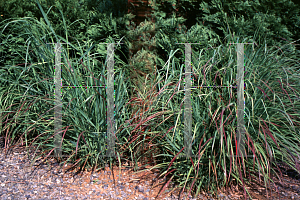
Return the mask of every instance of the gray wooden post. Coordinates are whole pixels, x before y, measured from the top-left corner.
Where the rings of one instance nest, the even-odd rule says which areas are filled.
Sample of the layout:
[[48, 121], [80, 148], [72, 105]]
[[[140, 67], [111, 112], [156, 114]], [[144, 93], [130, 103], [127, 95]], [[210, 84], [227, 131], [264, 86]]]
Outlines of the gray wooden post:
[[237, 142], [238, 150], [241, 154], [238, 156], [245, 156], [245, 137], [246, 129], [245, 131], [244, 111], [245, 107], [244, 102], [245, 104], [244, 91], [244, 44], [237, 44], [237, 78], [236, 76], [237, 82], [237, 87], [238, 85], [237, 92]]
[[245, 135], [246, 131], [245, 130], [244, 113], [245, 105], [244, 106], [245, 101], [244, 96], [244, 44], [239, 43], [238, 45], [237, 43], [237, 144], [238, 152], [240, 152], [241, 153], [237, 156], [242, 156], [242, 157], [246, 156], [245, 151]]
[[107, 47], [108, 60], [107, 71], [107, 86], [106, 90], [107, 94], [107, 150], [106, 155], [109, 157], [115, 157], [115, 136], [114, 123], [115, 125], [114, 116], [114, 44], [110, 42]]
[[191, 94], [191, 55], [192, 53], [191, 48], [191, 44], [201, 44], [199, 43], [175, 43], [178, 44], [185, 44], [185, 89], [184, 110], [184, 141], [185, 153], [187, 158], [193, 157], [192, 152], [192, 115]]
[[[107, 54], [108, 58], [107, 63], [107, 83], [106, 87], [107, 99], [107, 149], [105, 158], [106, 157], [116, 157], [115, 152], [115, 131], [114, 110], [114, 44], [125, 44], [123, 43], [109, 43], [107, 47]], [[98, 43], [101, 44], [108, 44], [106, 43]]]
[[62, 135], [62, 110], [61, 89], [62, 84], [61, 79], [61, 45], [59, 42], [55, 44], [55, 77], [54, 81], [55, 87], [55, 96], [54, 123], [54, 134], [56, 134], [54, 137], [54, 144], [55, 148], [54, 153], [55, 157], [61, 157], [62, 153], [61, 145]]
[[[109, 43], [107, 47], [107, 54], [108, 58], [107, 65], [107, 85], [106, 89], [107, 97], [107, 146], [106, 157], [116, 157], [115, 152], [115, 131], [114, 110], [114, 44], [125, 44], [123, 43]], [[108, 44], [106, 43], [98, 43], [101, 44]]]
[[244, 117], [245, 102], [244, 93], [244, 44], [250, 44], [254, 45], [255, 44], [253, 43], [229, 43], [232, 44], [237, 44], [237, 142], [236, 146], [237, 144], [238, 155], [235, 157], [253, 157], [253, 155], [246, 155], [245, 146], [245, 133], [246, 133]]
[[185, 152], [188, 159], [192, 156], [192, 115], [191, 96], [191, 44], [185, 44], [185, 90], [184, 109], [184, 138]]

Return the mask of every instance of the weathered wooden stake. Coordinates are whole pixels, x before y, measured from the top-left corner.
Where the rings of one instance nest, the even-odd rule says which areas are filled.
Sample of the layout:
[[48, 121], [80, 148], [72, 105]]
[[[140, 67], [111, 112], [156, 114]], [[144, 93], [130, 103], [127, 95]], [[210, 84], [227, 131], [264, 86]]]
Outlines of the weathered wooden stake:
[[62, 141], [62, 107], [61, 92], [62, 88], [61, 73], [61, 45], [59, 42], [55, 44], [55, 77], [54, 81], [55, 87], [55, 96], [54, 123], [54, 135], [55, 133], [54, 140], [54, 144], [55, 148], [54, 153], [55, 157], [61, 157], [62, 153], [61, 145]]

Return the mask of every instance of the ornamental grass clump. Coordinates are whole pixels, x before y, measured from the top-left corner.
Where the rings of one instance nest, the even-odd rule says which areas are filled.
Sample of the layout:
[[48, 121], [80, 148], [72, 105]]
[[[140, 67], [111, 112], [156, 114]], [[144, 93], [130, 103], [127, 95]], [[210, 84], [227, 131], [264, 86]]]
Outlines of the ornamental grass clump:
[[[152, 116], [164, 111], [163, 120], [156, 126], [159, 133], [152, 138], [160, 138], [156, 141], [162, 153], [155, 157], [162, 162], [155, 167], [162, 169], [161, 175], [168, 177], [167, 186], [171, 181], [197, 195], [203, 189], [215, 193], [218, 188], [228, 187], [233, 184], [237, 184], [243, 187], [245, 192], [249, 193], [245, 187], [251, 180], [251, 176], [257, 176], [264, 181], [267, 189], [270, 185], [272, 175], [277, 175], [275, 171], [278, 163], [285, 162], [299, 173], [299, 111], [299, 61], [296, 57], [300, 54], [290, 46], [285, 44], [285, 47], [268, 49], [266, 47], [245, 48], [245, 75], [244, 79], [245, 85], [245, 126], [246, 130], [245, 141], [247, 157], [235, 157], [237, 151], [235, 142], [237, 122], [236, 117], [237, 110], [235, 93], [233, 87], [213, 88], [192, 88], [193, 142], [193, 153], [196, 157], [188, 159], [177, 156], [184, 150], [184, 111], [182, 107], [184, 98], [184, 90], [180, 89], [184, 80], [183, 65], [176, 67], [176, 63], [167, 63], [162, 71], [167, 71], [166, 76], [162, 77], [158, 74], [158, 83], [159, 92], [157, 105], [153, 104]], [[194, 76], [193, 86], [212, 86], [219, 85], [228, 86], [236, 84], [236, 49], [233, 45], [232, 50], [229, 45], [223, 45], [192, 57], [192, 72]], [[171, 52], [170, 61], [175, 53]], [[163, 125], [169, 122], [169, 127]]]

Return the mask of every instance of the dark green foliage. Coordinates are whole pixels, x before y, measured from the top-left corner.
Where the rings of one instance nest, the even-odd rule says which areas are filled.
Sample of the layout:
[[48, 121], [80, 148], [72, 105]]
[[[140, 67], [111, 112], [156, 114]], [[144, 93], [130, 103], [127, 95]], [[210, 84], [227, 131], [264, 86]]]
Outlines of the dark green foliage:
[[[168, 56], [166, 52], [177, 48], [184, 49], [184, 45], [176, 45], [173, 43], [186, 41], [202, 43], [199, 45], [192, 45], [195, 51], [211, 46], [215, 46], [230, 39], [225, 39], [226, 35], [230, 33], [228, 27], [230, 27], [232, 36], [238, 34], [241, 38], [248, 38], [249, 43], [255, 35], [255, 39], [258, 44], [264, 44], [265, 40], [268, 46], [276, 45], [294, 41], [299, 39], [300, 25], [299, 6], [288, 0], [265, 1], [222, 1], [218, 0], [210, 1], [195, 0], [191, 1], [161, 0], [156, 0], [157, 11], [153, 13], [155, 17], [157, 52], [165, 60]], [[59, 9], [61, 10], [64, 16], [68, 30], [68, 36], [71, 43], [78, 43], [74, 38], [81, 42], [88, 37], [96, 43], [103, 42], [109, 35], [117, 40], [126, 35], [127, 42], [131, 41], [131, 36], [127, 34], [129, 29], [127, 18], [123, 17], [127, 12], [127, 0], [99, 0], [95, 1], [87, 0], [67, 0], [61, 1], [47, 0], [40, 0], [42, 7], [48, 15], [49, 20], [54, 29], [57, 34], [65, 38], [66, 36], [62, 19]], [[8, 23], [7, 19], [22, 17], [33, 17], [39, 19], [43, 18], [41, 13], [34, 0], [23, 1], [21, 0], [9, 0], [0, 2], [2, 27]], [[1, 47], [1, 56], [4, 56], [7, 64], [15, 57], [19, 46], [23, 44], [26, 39], [26, 34], [21, 38], [14, 38], [12, 33], [9, 40], [9, 44], [15, 44], [15, 47], [10, 49], [5, 45]], [[8, 25], [1, 34], [1, 42], [11, 34], [12, 26]], [[121, 46], [121, 51], [123, 51], [124, 55], [128, 55], [128, 47], [125, 45]], [[127, 58], [118, 52], [116, 54], [122, 57], [122, 60], [128, 63]], [[71, 52], [76, 57], [74, 48]], [[14, 30], [19, 32], [23, 28]], [[96, 47], [91, 52], [97, 51]], [[172, 17], [176, 10], [178, 12]], [[189, 30], [191, 34], [186, 33]], [[183, 54], [179, 52], [177, 55]]]
[[[157, 39], [158, 55], [164, 55], [165, 60], [167, 57], [166, 52], [177, 48], [184, 49], [184, 45], [174, 46], [175, 42], [182, 42], [187, 41], [193, 43], [200, 43], [200, 45], [192, 45], [192, 49], [196, 51], [212, 46], [216, 46], [227, 41], [238, 42], [225, 37], [229, 34], [238, 36], [240, 41], [247, 37], [246, 42], [253, 42], [253, 39], [257, 44], [262, 45], [266, 42], [267, 46], [280, 46], [294, 41], [299, 39], [300, 25], [299, 6], [288, 0], [266, 1], [219, 1], [215, 0], [211, 1], [178, 1], [174, 1], [159, 0], [160, 4], [156, 4], [160, 11], [155, 13], [156, 19], [156, 26], [158, 30], [163, 29], [166, 35], [161, 37], [157, 30], [158, 38], [165, 38], [161, 40]], [[169, 20], [162, 20], [172, 18], [173, 11], [177, 11], [176, 16], [183, 16], [187, 21], [181, 20], [180, 18]], [[179, 24], [184, 24], [182, 27], [183, 31], [177, 32]], [[181, 36], [183, 32], [186, 36]]]
[[115, 17], [123, 17], [127, 12], [127, 0], [87, 0], [82, 3], [85, 5], [86, 5], [87, 10], [95, 10], [99, 12], [100, 13], [104, 13], [108, 14], [112, 13], [112, 16]]
[[[76, 44], [78, 39], [81, 45], [88, 37], [93, 41], [100, 42], [104, 42], [109, 36], [116, 37], [116, 40], [121, 38], [121, 35], [125, 35], [126, 30], [125, 25], [125, 18], [120, 17], [115, 20], [113, 16], [109, 15], [112, 8], [108, 9], [103, 9], [106, 11], [101, 13], [98, 9], [101, 7], [92, 7], [92, 3], [88, 1], [78, 1], [74, 0], [58, 1], [50, 1], [40, 0], [41, 5], [47, 16], [56, 34], [64, 38], [67, 36], [71, 43]], [[13, 25], [11, 24], [5, 27], [10, 18], [27, 17], [31, 17], [43, 21], [43, 17], [41, 11], [34, 0], [27, 1], [17, 0], [7, 1], [0, 5], [0, 9], [5, 11], [1, 17], [1, 25], [2, 29], [1, 38], [2, 43], [7, 44], [14, 44], [14, 48], [8, 48], [8, 45], [1, 46], [1, 52], [2, 62], [9, 64], [13, 60], [20, 62], [20, 58], [16, 58], [16, 51], [21, 52], [20, 46], [24, 46], [25, 41], [28, 39], [28, 35], [24, 35], [20, 38], [15, 38], [13, 35], [9, 37], [10, 32], [18, 33], [25, 29], [26, 24], [31, 28], [31, 24], [25, 23], [19, 24], [18, 28], [13, 30]], [[123, 13], [127, 10], [122, 4], [118, 3], [117, 5], [124, 10], [118, 10]], [[74, 58], [79, 56], [73, 48], [70, 52]], [[64, 23], [62, 19], [62, 12], [65, 19], [65, 23], [67, 27], [68, 33], [65, 32]], [[121, 54], [118, 51], [117, 54]]]

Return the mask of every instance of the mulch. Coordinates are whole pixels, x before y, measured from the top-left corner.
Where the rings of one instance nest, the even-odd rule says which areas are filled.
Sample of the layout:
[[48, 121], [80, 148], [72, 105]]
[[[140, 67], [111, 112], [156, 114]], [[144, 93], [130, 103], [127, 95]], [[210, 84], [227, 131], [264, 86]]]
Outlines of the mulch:
[[45, 157], [38, 158], [32, 166], [30, 166], [35, 150], [34, 148], [28, 149], [29, 157], [25, 147], [18, 146], [8, 150], [0, 149], [0, 199], [116, 199], [120, 200], [127, 199], [129, 200], [134, 199], [148, 200], [157, 199], [179, 199], [175, 196], [169, 197], [168, 191], [158, 197], [156, 197], [165, 182], [164, 178], [158, 178], [158, 170], [149, 170], [134, 174], [133, 170], [129, 167], [121, 167], [121, 171], [115, 166], [111, 170], [107, 165], [104, 169], [93, 172], [85, 170], [79, 173], [77, 169], [71, 170], [66, 170], [70, 168], [71, 164], [65, 165], [61, 169], [55, 158], [47, 159], [47, 163], [41, 162]]
[[[30, 162], [35, 149], [29, 149], [29, 157], [24, 147], [18, 146], [6, 151], [2, 148], [0, 151], [0, 199], [121, 199], [140, 199], [144, 200], [157, 199], [185, 199], [184, 197], [180, 195], [181, 189], [168, 187], [166, 192], [162, 195], [158, 197], [157, 195], [161, 190], [166, 180], [158, 177], [158, 170], [149, 170], [135, 174], [131, 168], [122, 163], [121, 171], [115, 166], [111, 170], [108, 166], [105, 169], [94, 172], [84, 171], [79, 174], [76, 170], [66, 171], [71, 165], [66, 165], [59, 169], [59, 165], [54, 158], [47, 159], [47, 163], [41, 163], [42, 157], [31, 167]], [[271, 185], [271, 191], [265, 191], [264, 181], [253, 178], [248, 188], [253, 199], [263, 200], [266, 199], [300, 199], [300, 177], [298, 173], [291, 169], [281, 162], [280, 167], [282, 174], [279, 178], [273, 177], [275, 183]], [[232, 187], [230, 189], [219, 191], [218, 199], [244, 199], [242, 187]], [[188, 199], [214, 199], [210, 193], [200, 193], [197, 198], [192, 198], [191, 195]], [[186, 191], [182, 194], [187, 195]]]

